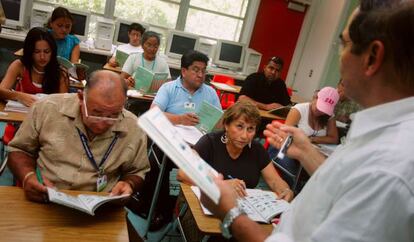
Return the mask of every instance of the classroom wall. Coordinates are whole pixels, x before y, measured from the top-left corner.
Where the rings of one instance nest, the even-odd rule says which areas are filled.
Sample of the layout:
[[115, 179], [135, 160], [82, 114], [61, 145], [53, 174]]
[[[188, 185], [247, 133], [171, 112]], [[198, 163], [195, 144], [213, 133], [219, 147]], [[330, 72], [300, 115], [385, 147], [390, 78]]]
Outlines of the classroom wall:
[[282, 57], [285, 62], [282, 72], [282, 79], [286, 79], [290, 63], [291, 62], [296, 45], [305, 15], [305, 13], [291, 10], [287, 8], [288, 2], [285, 0], [261, 0], [254, 27], [249, 47], [263, 54], [260, 70], [265, 62], [266, 63], [269, 58], [276, 55]]

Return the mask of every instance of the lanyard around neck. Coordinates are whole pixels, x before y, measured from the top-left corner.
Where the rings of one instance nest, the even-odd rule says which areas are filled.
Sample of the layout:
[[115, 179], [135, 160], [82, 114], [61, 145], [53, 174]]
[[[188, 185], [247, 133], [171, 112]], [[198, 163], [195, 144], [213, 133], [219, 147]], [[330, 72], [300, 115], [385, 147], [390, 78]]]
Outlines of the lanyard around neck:
[[[146, 68], [145, 65], [144, 58], [144, 54], [143, 52], [141, 56], [142, 62], [142, 67]], [[156, 58], [155, 57], [152, 63], [151, 71], [154, 71], [155, 63]]]
[[119, 136], [119, 133], [116, 133], [116, 134], [112, 141], [107, 150], [102, 158], [101, 163], [100, 161], [99, 166], [96, 162], [88, 144], [87, 138], [86, 135], [81, 132], [79, 128], [77, 128], [82, 144], [87, 156], [91, 163], [98, 172], [102, 175], [103, 171], [102, 167], [112, 150]]

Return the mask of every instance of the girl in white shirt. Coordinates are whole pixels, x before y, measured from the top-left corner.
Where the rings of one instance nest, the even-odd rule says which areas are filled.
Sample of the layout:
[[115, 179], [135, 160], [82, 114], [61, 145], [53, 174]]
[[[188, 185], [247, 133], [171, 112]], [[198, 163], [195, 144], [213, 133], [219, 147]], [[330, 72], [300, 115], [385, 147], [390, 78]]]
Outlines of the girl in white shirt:
[[335, 106], [339, 99], [339, 95], [336, 89], [331, 87], [325, 87], [316, 94], [313, 97], [312, 101], [307, 103], [301, 103], [294, 106], [290, 111], [286, 119], [285, 125], [297, 126], [304, 131], [307, 136], [309, 136], [313, 143], [324, 144], [338, 144], [338, 134], [334, 117], [333, 116], [333, 111]]

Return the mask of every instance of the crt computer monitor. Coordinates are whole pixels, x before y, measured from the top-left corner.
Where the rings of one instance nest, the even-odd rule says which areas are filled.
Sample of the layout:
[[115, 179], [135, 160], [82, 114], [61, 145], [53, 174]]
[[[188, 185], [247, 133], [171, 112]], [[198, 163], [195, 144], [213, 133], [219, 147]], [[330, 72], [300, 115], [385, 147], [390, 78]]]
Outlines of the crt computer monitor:
[[4, 26], [9, 28], [13, 28], [15, 29], [20, 28], [24, 28], [25, 26], [25, 22], [28, 15], [27, 11], [31, 11], [32, 1], [30, 0], [0, 0], [6, 19]]
[[133, 23], [137, 23], [141, 24], [147, 31], [149, 28], [150, 27], [146, 24], [141, 23], [132, 21], [130, 21], [123, 19], [117, 19], [115, 26], [114, 41], [114, 43], [118, 45], [121, 44], [125, 44], [129, 43], [128, 32], [129, 26]]
[[72, 9], [68, 9], [70, 12], [73, 18], [72, 33], [77, 36], [80, 40], [87, 40], [88, 38], [89, 29], [90, 17], [90, 13], [80, 11]]
[[166, 55], [171, 58], [180, 59], [183, 54], [190, 50], [197, 50], [199, 47], [199, 37], [195, 35], [189, 33], [178, 31], [170, 31], [170, 33], [167, 42], [166, 51]]
[[212, 63], [220, 67], [225, 68], [236, 70], [242, 68], [245, 50], [245, 45], [237, 42], [222, 40], [218, 40], [217, 43], [215, 56]]

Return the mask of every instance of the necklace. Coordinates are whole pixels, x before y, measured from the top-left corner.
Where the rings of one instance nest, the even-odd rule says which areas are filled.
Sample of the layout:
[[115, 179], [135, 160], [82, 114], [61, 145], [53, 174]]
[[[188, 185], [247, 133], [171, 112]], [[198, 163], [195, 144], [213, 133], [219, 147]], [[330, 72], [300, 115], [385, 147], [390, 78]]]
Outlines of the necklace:
[[32, 68], [36, 73], [40, 75], [44, 75], [46, 73], [43, 71], [44, 72], [37, 70], [35, 66], [32, 66]]

